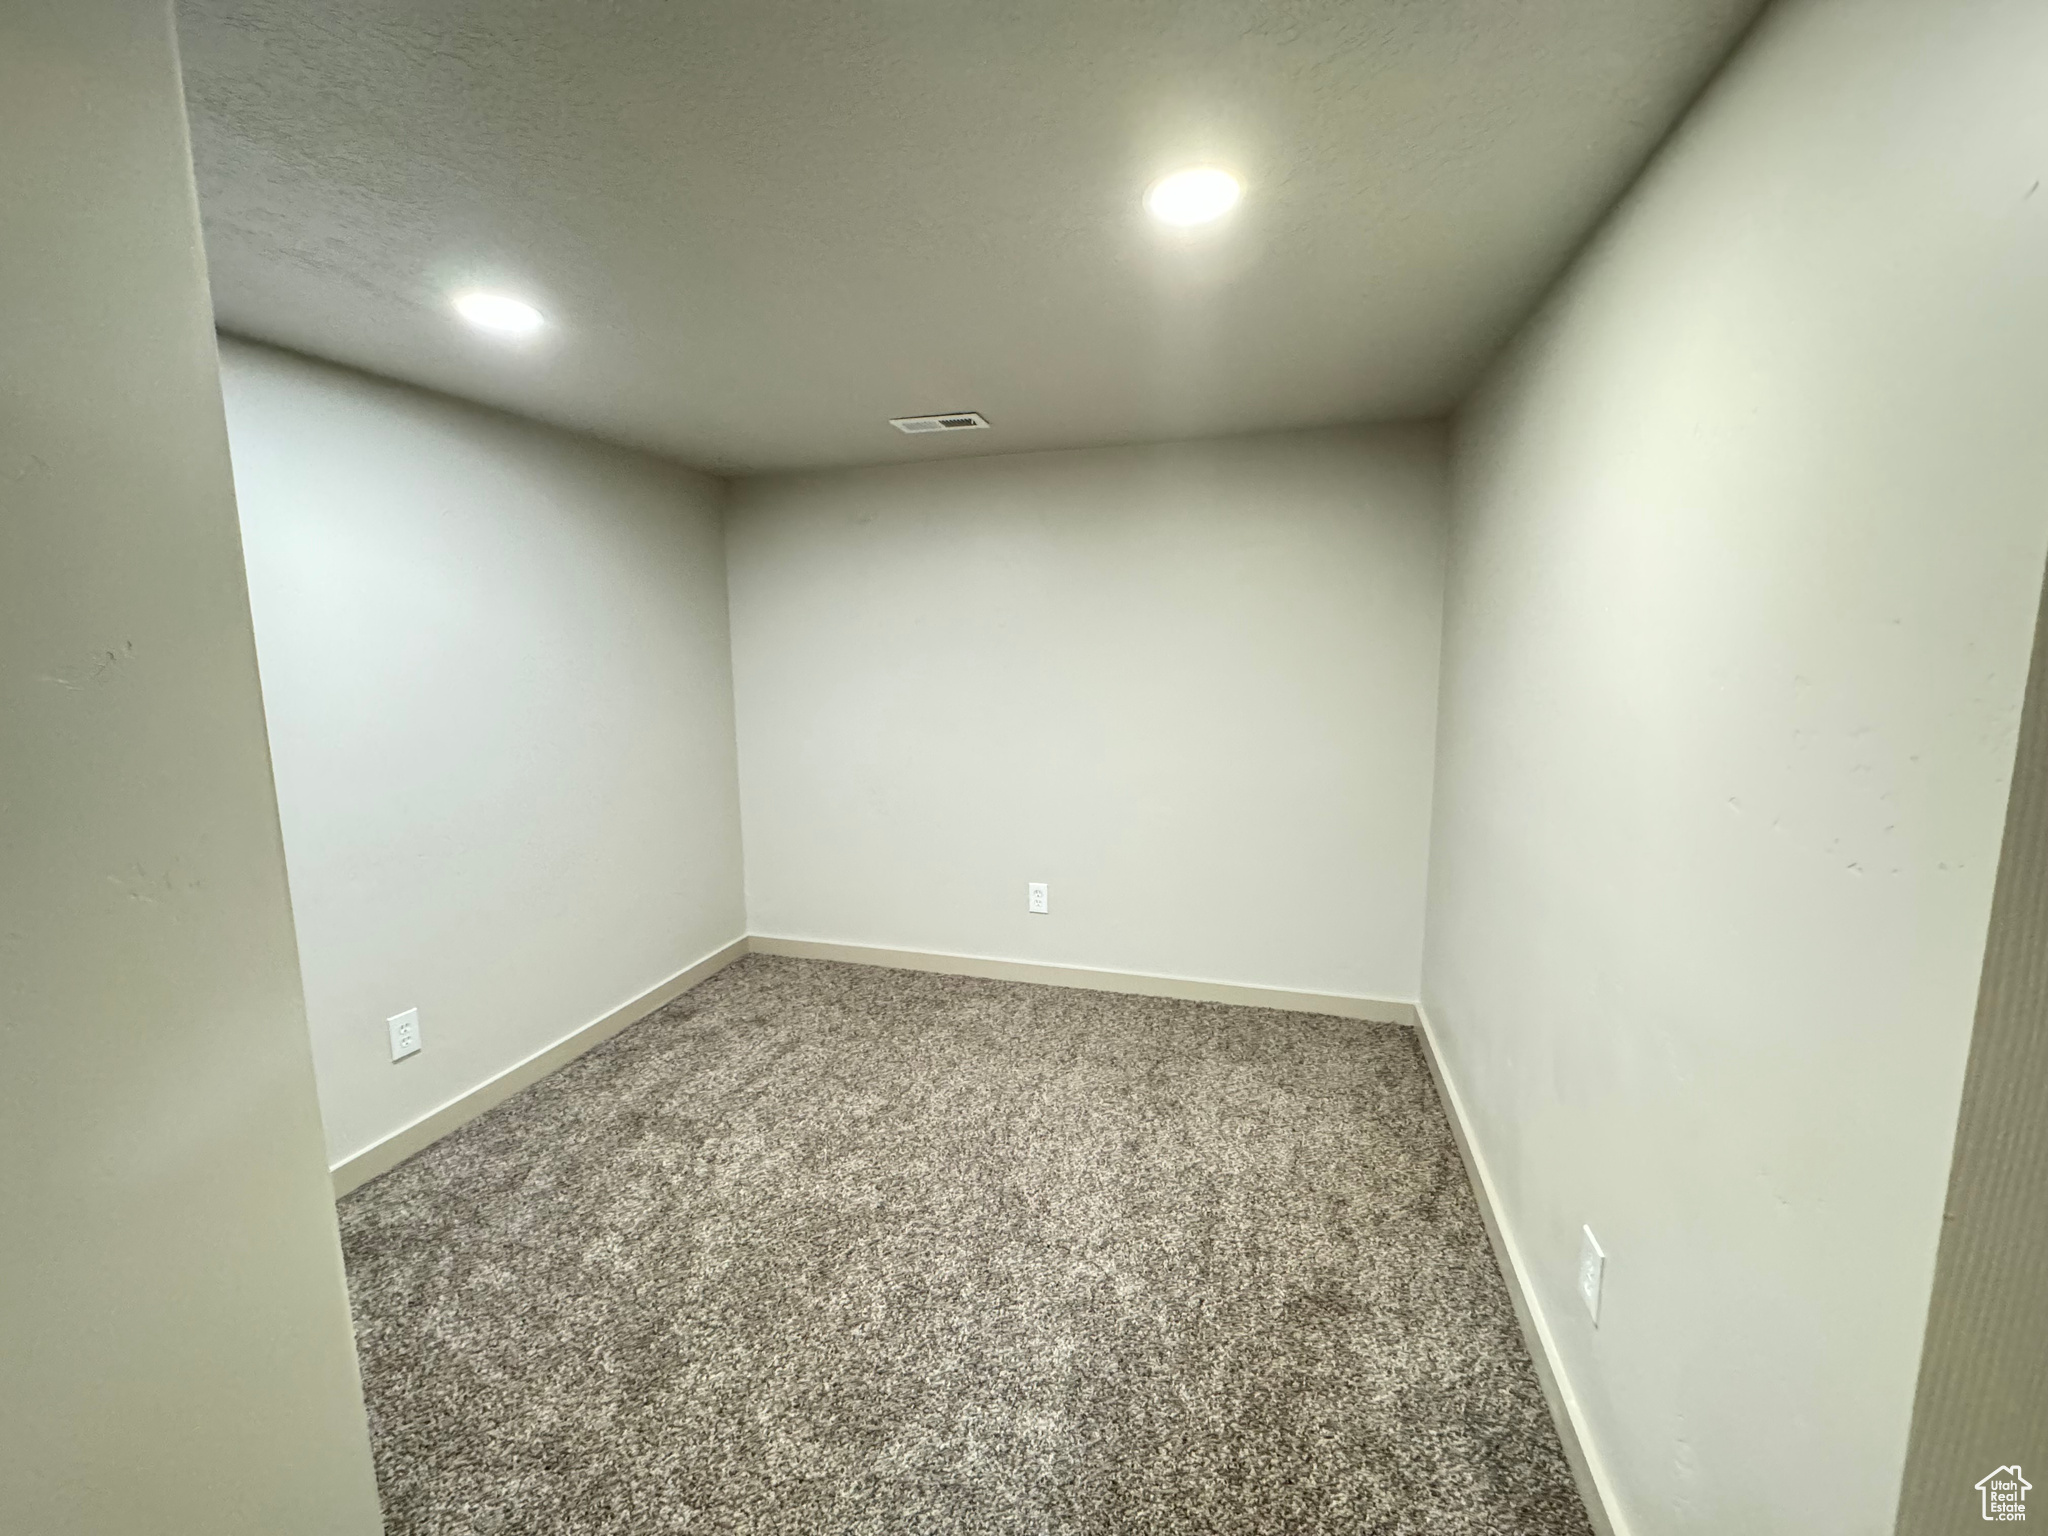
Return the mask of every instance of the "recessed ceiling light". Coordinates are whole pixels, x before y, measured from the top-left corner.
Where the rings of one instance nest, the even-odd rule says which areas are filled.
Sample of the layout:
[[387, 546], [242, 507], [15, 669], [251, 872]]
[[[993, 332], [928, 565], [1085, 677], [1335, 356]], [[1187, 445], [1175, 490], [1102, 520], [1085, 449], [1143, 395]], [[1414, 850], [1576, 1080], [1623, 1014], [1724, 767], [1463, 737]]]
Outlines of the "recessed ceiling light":
[[509, 295], [479, 291], [458, 294], [453, 301], [457, 313], [472, 325], [495, 334], [513, 337], [531, 336], [545, 325], [545, 318], [534, 306]]
[[1144, 203], [1147, 210], [1163, 223], [1176, 226], [1188, 226], [1210, 222], [1229, 212], [1242, 197], [1242, 185], [1230, 173], [1214, 168], [1193, 168], [1174, 173], [1154, 183], [1145, 194]]

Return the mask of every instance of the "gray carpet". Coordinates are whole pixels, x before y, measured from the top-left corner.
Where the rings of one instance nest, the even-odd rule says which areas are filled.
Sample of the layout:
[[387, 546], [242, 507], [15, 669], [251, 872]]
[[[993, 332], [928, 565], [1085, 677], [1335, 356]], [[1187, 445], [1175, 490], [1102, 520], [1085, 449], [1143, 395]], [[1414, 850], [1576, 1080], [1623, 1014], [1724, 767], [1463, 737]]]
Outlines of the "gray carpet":
[[754, 956], [348, 1198], [340, 1210], [382, 1493], [393, 1536], [465, 1533], [1148, 1533], [1588, 1533], [1453, 1142], [1410, 1031], [1322, 1017]]

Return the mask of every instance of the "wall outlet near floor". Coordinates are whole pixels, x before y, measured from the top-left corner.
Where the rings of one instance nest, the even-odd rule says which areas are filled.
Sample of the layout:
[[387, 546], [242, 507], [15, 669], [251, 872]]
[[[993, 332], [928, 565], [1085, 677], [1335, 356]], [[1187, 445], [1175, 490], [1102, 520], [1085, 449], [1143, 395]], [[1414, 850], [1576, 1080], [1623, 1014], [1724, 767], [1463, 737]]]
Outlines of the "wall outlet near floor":
[[1589, 1226], [1582, 1226], [1582, 1239], [1578, 1268], [1578, 1290], [1594, 1325], [1598, 1327], [1604, 1274], [1605, 1254]]
[[1029, 883], [1027, 888], [1028, 894], [1028, 912], [1036, 914], [1049, 914], [1049, 886], [1045, 883]]
[[396, 1062], [420, 1051], [422, 1044], [418, 1010], [414, 1007], [387, 1019], [392, 1060]]

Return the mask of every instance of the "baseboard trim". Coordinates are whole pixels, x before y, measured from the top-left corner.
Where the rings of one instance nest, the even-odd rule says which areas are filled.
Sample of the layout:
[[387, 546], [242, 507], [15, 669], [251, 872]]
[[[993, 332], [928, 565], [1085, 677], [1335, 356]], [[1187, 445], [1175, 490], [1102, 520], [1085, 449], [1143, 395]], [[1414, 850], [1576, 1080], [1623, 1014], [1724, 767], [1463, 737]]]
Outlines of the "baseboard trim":
[[1629, 1527], [1618, 1511], [1612, 1480], [1584, 1424], [1582, 1412], [1562, 1367], [1556, 1345], [1542, 1312], [1536, 1307], [1526, 1264], [1500, 1216], [1493, 1181], [1471, 1133], [1463, 1102], [1445, 1070], [1426, 1007], [1418, 1002], [1416, 1010], [1424, 1057], [1444, 1107], [1496, 1258], [1574, 1479], [1598, 1536], [1632, 1536]]
[[330, 1171], [338, 1199], [620, 1032], [748, 953], [749, 941], [744, 935], [689, 966], [644, 993], [451, 1100], [435, 1110], [335, 1165]]
[[757, 953], [1148, 996], [1307, 1012], [1414, 1027], [1417, 1021], [1416, 1005], [1410, 1002], [1306, 992], [1197, 979], [1095, 969], [938, 952], [921, 952], [756, 934], [749, 940], [751, 951]]

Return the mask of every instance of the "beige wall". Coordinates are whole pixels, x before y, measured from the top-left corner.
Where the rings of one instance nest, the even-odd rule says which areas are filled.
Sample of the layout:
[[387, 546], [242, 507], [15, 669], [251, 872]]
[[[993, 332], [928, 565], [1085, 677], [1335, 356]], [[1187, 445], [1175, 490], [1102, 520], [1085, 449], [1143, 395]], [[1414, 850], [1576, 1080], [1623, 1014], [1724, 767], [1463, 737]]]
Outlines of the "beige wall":
[[[662, 461], [284, 353], [228, 340], [222, 350], [227, 411], [282, 821], [329, 1153], [337, 1164], [644, 993], [745, 933], [719, 483]], [[391, 1061], [385, 1019], [418, 1007], [425, 1048], [398, 1064]]]
[[[1634, 1532], [1859, 1533], [1889, 1530], [1900, 1477], [2048, 527], [2048, 194], [2047, 10], [2035, 0], [1796, 0], [1774, 10], [1463, 417], [1459, 436], [1424, 1000], [1619, 1513]], [[1608, 1251], [1605, 1310], [1593, 1329], [1573, 1292], [1580, 1223], [1590, 1223]]]
[[36, 1536], [369, 1536], [380, 1528], [320, 1135], [250, 630], [168, 7], [154, 0], [21, 0], [0, 17], [0, 685], [0, 1434], [0, 1526]]
[[[1394, 999], [1413, 998], [1419, 959], [1440, 612], [1442, 439], [1431, 430], [1302, 432], [1174, 446], [1001, 456], [947, 464], [747, 480], [737, 486], [727, 533], [750, 922], [756, 933]], [[1029, 881], [1051, 884], [1051, 914], [1026, 913]]]

